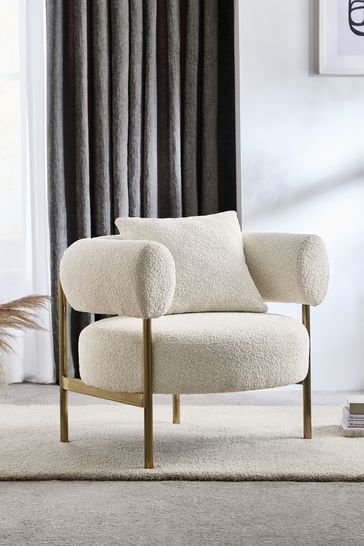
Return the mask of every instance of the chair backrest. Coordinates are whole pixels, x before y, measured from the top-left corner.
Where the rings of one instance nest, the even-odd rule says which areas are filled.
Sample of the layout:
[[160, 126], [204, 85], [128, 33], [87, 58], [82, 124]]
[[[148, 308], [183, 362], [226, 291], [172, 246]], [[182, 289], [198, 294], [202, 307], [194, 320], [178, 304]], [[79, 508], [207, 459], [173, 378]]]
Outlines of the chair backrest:
[[161, 219], [127, 218], [120, 218], [115, 221], [121, 237], [126, 240], [150, 240], [159, 242], [169, 249], [174, 259], [176, 268], [176, 286], [175, 295], [169, 313], [228, 311], [240, 311], [263, 312], [267, 309], [251, 277], [245, 262], [241, 232], [236, 213], [231, 211], [205, 216]]

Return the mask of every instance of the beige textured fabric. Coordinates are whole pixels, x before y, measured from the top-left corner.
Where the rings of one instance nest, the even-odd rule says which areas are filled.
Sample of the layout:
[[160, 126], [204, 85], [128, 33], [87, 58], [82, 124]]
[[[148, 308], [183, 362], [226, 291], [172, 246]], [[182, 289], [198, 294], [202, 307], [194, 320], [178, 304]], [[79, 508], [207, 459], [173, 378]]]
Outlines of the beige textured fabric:
[[257, 290], [246, 266], [240, 228], [235, 211], [197, 217], [156, 219], [132, 218], [117, 218], [116, 224], [123, 239], [146, 240], [158, 241], [169, 249], [174, 259], [176, 268], [176, 289], [172, 305], [168, 312], [175, 313], [213, 311], [240, 311], [265, 312], [267, 308]]
[[315, 235], [288, 234], [276, 233], [243, 234], [244, 250], [249, 270], [260, 293], [265, 301], [308, 304], [315, 306], [321, 303], [325, 297], [328, 288], [329, 272], [328, 260], [324, 243], [321, 238]]
[[80, 239], [66, 250], [61, 261], [60, 272], [61, 282], [67, 299], [73, 308], [77, 310], [103, 314], [117, 314], [145, 318], [153, 318], [163, 315], [169, 308], [173, 298], [175, 283], [175, 268], [173, 258], [167, 248], [157, 242], [147, 241], [124, 241], [117, 238]]
[[[308, 365], [308, 336], [305, 327], [295, 319], [279, 315], [255, 313], [217, 313], [167, 315], [152, 322], [154, 393], [209, 393], [242, 391], [274, 387], [296, 383], [306, 377]], [[110, 390], [133, 392], [143, 390], [142, 369], [142, 321], [135, 319], [120, 317], [114, 317], [99, 321], [85, 328], [81, 333], [79, 341], [80, 376], [87, 384]]]
[[[364, 481], [363, 439], [342, 437], [340, 426], [342, 407], [313, 406], [313, 440], [302, 440], [302, 406], [184, 406], [182, 397], [182, 424], [177, 426], [171, 423], [171, 405], [154, 406], [155, 469], [149, 470], [143, 469], [143, 411], [139, 408], [117, 405], [69, 406], [70, 442], [61, 444], [59, 440], [59, 410], [58, 406], [1, 406], [1, 437], [0, 480], [68, 480], [73, 479], [108, 480], [165, 480], [169, 479], [204, 480], [318, 480], [326, 481], [351, 480]], [[306, 542], [306, 544], [339, 544], [357, 546], [363, 542], [352, 542], [346, 538], [338, 542]], [[252, 544], [248, 537], [246, 541], [227, 542], [221, 538], [226, 536], [220, 533], [214, 544]], [[259, 544], [297, 544], [279, 540], [274, 542], [262, 540]], [[300, 503], [302, 508], [311, 502], [311, 492]], [[236, 515], [244, 525], [244, 507]], [[62, 542], [51, 542], [45, 544], [68, 544], [62, 534]], [[151, 508], [149, 504], [144, 507], [143, 519]], [[32, 527], [39, 539], [37, 523], [33, 522]], [[270, 494], [270, 499], [278, 502], [283, 500]], [[53, 498], [58, 511], [64, 508]], [[191, 491], [183, 502], [190, 502]], [[254, 517], [261, 519], [262, 515], [257, 511]], [[9, 524], [2, 518], [6, 530]], [[132, 544], [142, 544], [136, 538]], [[192, 544], [188, 539], [180, 544]], [[354, 508], [360, 512], [361, 504]], [[13, 540], [11, 544], [24, 544]], [[120, 544], [117, 538], [112, 544]], [[320, 509], [327, 510], [326, 504]], [[97, 506], [94, 514], [99, 514]]]

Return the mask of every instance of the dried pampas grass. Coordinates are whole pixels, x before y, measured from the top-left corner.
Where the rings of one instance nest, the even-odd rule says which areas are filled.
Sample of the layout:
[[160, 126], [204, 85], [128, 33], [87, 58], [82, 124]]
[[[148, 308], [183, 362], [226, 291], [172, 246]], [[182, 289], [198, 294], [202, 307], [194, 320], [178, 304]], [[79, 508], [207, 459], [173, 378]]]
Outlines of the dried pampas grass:
[[22, 331], [28, 329], [42, 330], [43, 328], [39, 321], [39, 317], [37, 315], [37, 311], [45, 307], [50, 300], [50, 296], [36, 295], [31, 295], [5, 303], [0, 304], [0, 351], [9, 352], [13, 350], [10, 343], [16, 331]]

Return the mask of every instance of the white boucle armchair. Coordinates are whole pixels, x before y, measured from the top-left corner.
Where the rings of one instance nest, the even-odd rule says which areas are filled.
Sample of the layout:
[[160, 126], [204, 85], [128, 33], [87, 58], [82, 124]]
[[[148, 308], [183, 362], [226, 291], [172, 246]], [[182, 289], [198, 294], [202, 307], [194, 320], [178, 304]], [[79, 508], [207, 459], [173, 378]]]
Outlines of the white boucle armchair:
[[[67, 249], [61, 261], [59, 290], [61, 426], [61, 441], [68, 442], [67, 392], [74, 391], [144, 408], [145, 468], [153, 468], [153, 393], [173, 394], [173, 423], [180, 423], [180, 394], [235, 392], [297, 384], [303, 384], [304, 439], [311, 438], [310, 306], [320, 304], [325, 296], [328, 283], [328, 264], [325, 248], [321, 239], [314, 235], [272, 234], [247, 234], [243, 237], [246, 265], [264, 301], [290, 302], [302, 305], [302, 323], [294, 318], [267, 313], [243, 312], [228, 312], [167, 314], [173, 300], [176, 282], [175, 262], [170, 252], [164, 245], [154, 241], [124, 240], [117, 236], [80, 240]], [[80, 379], [69, 378], [67, 370], [67, 300], [74, 310], [113, 316], [88, 325], [81, 333], [79, 340]]]

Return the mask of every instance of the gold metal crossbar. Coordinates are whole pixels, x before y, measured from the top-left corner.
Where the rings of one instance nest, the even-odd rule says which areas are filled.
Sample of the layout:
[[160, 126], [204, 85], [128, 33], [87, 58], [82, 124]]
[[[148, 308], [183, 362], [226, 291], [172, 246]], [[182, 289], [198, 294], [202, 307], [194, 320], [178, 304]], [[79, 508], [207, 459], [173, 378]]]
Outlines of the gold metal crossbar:
[[83, 394], [108, 400], [131, 405], [138, 407], [144, 407], [144, 397], [143, 393], [137, 393], [117, 392], [109, 391], [88, 385], [81, 380], [67, 377], [62, 377], [61, 380], [62, 390]]

